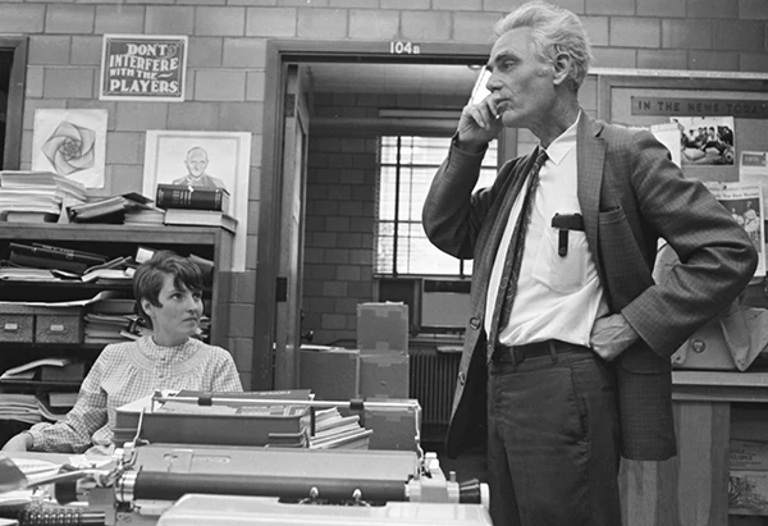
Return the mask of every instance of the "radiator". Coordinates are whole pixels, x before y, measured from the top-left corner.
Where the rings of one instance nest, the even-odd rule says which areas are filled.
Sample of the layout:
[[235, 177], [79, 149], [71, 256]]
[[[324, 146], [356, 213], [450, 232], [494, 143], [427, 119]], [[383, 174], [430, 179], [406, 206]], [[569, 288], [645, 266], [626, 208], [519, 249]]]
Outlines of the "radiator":
[[422, 424], [428, 426], [447, 426], [450, 419], [453, 396], [456, 385], [461, 355], [460, 353], [442, 353], [432, 349], [410, 349], [410, 397], [418, 400], [422, 408]]

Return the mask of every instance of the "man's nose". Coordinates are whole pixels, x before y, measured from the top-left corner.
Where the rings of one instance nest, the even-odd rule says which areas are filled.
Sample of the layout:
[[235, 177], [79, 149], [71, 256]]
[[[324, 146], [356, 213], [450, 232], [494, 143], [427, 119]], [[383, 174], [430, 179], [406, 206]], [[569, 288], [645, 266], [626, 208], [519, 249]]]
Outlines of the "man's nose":
[[486, 84], [486, 89], [488, 89], [488, 91], [493, 92], [497, 91], [501, 86], [499, 81], [495, 73], [491, 73], [491, 74]]

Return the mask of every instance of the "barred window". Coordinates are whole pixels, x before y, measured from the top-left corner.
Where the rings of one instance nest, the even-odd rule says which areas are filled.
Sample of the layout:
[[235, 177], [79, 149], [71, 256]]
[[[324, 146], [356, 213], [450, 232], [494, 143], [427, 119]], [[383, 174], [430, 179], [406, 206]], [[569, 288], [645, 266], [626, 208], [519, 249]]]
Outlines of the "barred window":
[[[377, 275], [392, 276], [410, 275], [464, 277], [471, 275], [472, 270], [471, 261], [459, 260], [437, 249], [427, 238], [421, 223], [421, 214], [428, 190], [437, 170], [447, 155], [450, 145], [450, 137], [383, 136], [380, 143], [376, 236], [376, 256], [375, 271]], [[497, 144], [494, 140], [489, 147], [482, 164], [481, 174], [476, 188], [488, 186], [493, 182], [497, 172]]]

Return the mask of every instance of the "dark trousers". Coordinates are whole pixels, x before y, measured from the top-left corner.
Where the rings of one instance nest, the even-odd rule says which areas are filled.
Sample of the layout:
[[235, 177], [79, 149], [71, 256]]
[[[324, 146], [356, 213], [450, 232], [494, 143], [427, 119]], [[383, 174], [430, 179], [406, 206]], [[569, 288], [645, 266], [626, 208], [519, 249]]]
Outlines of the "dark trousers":
[[619, 428], [614, 367], [586, 348], [558, 342], [548, 353], [528, 356], [508, 352], [496, 357], [489, 365], [488, 398], [488, 479], [491, 495], [491, 517], [495, 526], [621, 526], [621, 516], [617, 476], [619, 464]]

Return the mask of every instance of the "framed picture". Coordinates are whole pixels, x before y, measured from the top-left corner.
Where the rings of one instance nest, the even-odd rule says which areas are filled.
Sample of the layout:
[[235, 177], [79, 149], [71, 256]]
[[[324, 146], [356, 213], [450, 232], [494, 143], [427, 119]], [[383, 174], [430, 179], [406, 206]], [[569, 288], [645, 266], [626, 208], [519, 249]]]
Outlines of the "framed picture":
[[155, 199], [158, 184], [188, 184], [191, 179], [198, 181], [205, 180], [205, 184], [224, 187], [230, 194], [229, 214], [237, 220], [233, 259], [233, 271], [245, 271], [245, 256], [248, 208], [251, 133], [245, 132], [147, 130], [146, 135], [145, 157], [142, 192], [145, 196]]
[[103, 188], [105, 184], [105, 159], [108, 113], [106, 109], [36, 109], [34, 119], [32, 162], [32, 171], [51, 171], [83, 184], [87, 188]]
[[163, 102], [184, 102], [185, 94], [188, 37], [183, 35], [132, 35], [104, 34], [100, 78], [100, 100], [156, 101]]

